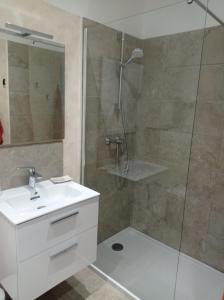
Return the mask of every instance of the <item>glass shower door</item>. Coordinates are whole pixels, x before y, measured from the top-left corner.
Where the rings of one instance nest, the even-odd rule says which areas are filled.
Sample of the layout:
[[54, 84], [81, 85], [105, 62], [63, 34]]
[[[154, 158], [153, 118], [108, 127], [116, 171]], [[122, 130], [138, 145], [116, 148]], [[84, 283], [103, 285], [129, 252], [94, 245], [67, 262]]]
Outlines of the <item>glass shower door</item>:
[[[123, 27], [124, 31], [141, 19], [144, 33], [135, 36], [124, 34], [117, 30], [118, 24], [113, 22], [108, 26], [85, 20], [84, 25], [87, 29], [85, 67], [86, 65], [85, 88], [85, 155], [84, 184], [101, 193], [99, 214], [98, 257], [94, 267], [106, 276], [116, 281], [138, 299], [149, 300], [176, 299], [180, 300], [188, 285], [181, 286], [181, 294], [175, 294], [183, 228], [183, 219], [186, 201], [187, 182], [197, 95], [198, 90], [206, 13], [195, 5], [190, 6], [184, 0], [131, 18], [119, 21], [119, 28]], [[119, 109], [119, 101], [122, 43], [125, 63], [131, 58], [135, 48], [143, 50], [144, 56], [134, 59], [123, 68], [122, 81], [122, 113]], [[185, 298], [191, 300], [200, 300], [193, 298]]]
[[208, 10], [206, 18], [206, 28], [204, 32], [203, 45], [201, 56], [201, 61], [200, 76], [197, 97], [189, 169], [183, 224], [183, 228], [177, 277], [176, 292], [175, 300], [184, 299], [191, 299], [222, 300], [224, 291], [224, 230], [223, 179], [223, 158], [224, 108], [224, 91], [223, 86], [224, 70], [223, 66], [224, 60], [224, 14], [219, 1], [215, 0], [208, 1]]

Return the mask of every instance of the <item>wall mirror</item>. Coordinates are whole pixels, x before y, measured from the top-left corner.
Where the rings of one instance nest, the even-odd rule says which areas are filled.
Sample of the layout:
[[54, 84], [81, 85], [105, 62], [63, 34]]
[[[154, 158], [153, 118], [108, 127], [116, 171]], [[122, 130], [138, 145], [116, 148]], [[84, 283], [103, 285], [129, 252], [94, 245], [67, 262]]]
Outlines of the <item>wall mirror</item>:
[[64, 139], [64, 62], [65, 58], [64, 51], [64, 47], [52, 44], [45, 44], [42, 42], [36, 42], [20, 38], [8, 38], [0, 36], [0, 142], [1, 146], [41, 143]]

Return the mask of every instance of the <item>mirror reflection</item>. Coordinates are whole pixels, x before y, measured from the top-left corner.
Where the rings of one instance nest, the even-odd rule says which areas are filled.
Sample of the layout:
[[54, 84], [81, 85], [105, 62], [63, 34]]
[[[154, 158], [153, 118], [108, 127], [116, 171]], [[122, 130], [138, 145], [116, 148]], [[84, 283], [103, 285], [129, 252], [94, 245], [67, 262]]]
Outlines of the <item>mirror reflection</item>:
[[0, 145], [13, 145], [34, 143], [38, 143], [63, 139], [64, 135], [64, 52], [43, 48], [36, 47], [21, 43], [0, 39], [1, 80], [0, 97]]

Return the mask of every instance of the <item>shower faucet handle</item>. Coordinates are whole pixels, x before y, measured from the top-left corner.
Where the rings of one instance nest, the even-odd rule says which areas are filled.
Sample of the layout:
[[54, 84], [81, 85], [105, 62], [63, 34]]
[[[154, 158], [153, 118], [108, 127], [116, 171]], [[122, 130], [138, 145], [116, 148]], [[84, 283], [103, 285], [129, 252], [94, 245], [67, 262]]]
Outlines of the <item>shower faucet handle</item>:
[[106, 137], [105, 140], [106, 145], [110, 145], [111, 143], [111, 139], [108, 137]]
[[119, 145], [123, 144], [123, 139], [119, 136], [115, 136], [113, 137], [106, 137], [105, 140], [106, 145], [114, 144]]

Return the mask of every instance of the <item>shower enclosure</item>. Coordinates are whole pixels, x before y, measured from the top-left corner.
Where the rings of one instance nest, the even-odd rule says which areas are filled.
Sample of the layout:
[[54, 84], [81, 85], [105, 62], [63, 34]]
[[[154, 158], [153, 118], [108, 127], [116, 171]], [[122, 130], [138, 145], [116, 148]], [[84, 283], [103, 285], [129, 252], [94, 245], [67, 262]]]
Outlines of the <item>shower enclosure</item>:
[[[104, 25], [88, 20], [84, 20], [84, 72], [83, 129], [85, 138], [83, 142], [83, 180], [85, 185], [100, 192], [101, 196], [99, 212], [98, 257], [93, 267], [105, 276], [114, 281], [123, 289], [136, 299], [149, 300], [221, 300], [224, 284], [224, 203], [223, 199], [224, 167], [223, 162], [224, 138], [224, 29], [221, 18], [217, 17], [215, 9], [217, 0], [210, 0], [208, 5], [207, 1], [172, 1], [168, 4], [143, 13]], [[141, 19], [142, 31], [137, 27]], [[135, 34], [128, 34], [130, 27]]]

